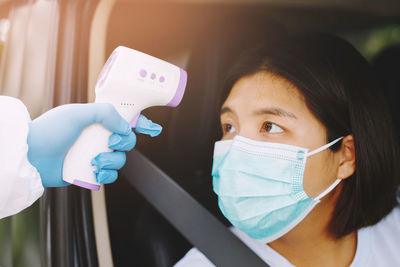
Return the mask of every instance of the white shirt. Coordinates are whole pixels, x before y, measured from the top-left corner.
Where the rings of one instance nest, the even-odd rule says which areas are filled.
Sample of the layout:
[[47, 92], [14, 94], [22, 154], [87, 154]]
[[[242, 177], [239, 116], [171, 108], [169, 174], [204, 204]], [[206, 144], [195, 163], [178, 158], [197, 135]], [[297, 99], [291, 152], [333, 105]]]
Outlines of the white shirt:
[[[350, 267], [364, 267], [387, 266], [400, 266], [400, 206], [397, 206], [392, 212], [375, 225], [358, 230], [357, 235], [357, 248], [355, 256]], [[277, 252], [267, 245], [251, 238], [236, 228], [231, 228], [231, 231], [240, 239], [264, 261], [272, 267], [295, 267], [290, 262]], [[192, 248], [179, 262], [174, 265], [176, 267], [211, 267], [215, 265], [210, 261], [196, 248]]]
[[25, 106], [20, 100], [13, 98], [4, 96], [0, 96], [0, 219], [14, 214], [26, 208], [36, 201], [43, 193], [43, 188], [40, 176], [35, 167], [31, 165], [27, 158], [28, 148], [27, 139], [29, 128], [30, 116]]

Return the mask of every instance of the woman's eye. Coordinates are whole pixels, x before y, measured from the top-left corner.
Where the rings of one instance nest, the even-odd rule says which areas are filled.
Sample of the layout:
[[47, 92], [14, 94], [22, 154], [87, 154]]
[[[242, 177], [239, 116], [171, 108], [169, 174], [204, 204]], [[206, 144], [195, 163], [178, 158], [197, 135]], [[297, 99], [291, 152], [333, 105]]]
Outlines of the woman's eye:
[[235, 128], [233, 125], [229, 124], [223, 124], [222, 129], [223, 127], [223, 132], [226, 133], [231, 133], [237, 130]]
[[278, 133], [283, 132], [283, 129], [275, 124], [270, 122], [265, 122], [263, 125], [261, 130], [264, 131], [268, 132], [269, 133]]

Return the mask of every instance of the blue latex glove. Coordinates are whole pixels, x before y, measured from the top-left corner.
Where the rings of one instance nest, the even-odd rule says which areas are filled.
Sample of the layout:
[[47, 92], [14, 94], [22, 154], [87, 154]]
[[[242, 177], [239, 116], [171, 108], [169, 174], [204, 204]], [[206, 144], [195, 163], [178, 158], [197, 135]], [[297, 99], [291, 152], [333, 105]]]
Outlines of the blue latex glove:
[[[96, 182], [105, 184], [114, 182], [117, 178], [118, 174], [116, 170], [120, 169], [125, 164], [126, 160], [126, 156], [124, 152], [102, 152], [92, 160], [91, 164], [98, 167], [98, 170], [94, 171], [96, 178]], [[135, 146], [136, 142], [136, 138], [135, 134], [130, 135], [126, 136], [115, 133], [110, 136], [109, 141], [109, 148], [114, 150], [121, 151], [129, 151]], [[161, 126], [152, 122], [152, 121], [147, 119], [144, 115], [140, 115], [136, 125], [135, 132], [149, 135], [152, 137], [158, 136], [162, 130]]]
[[[136, 137], [129, 124], [122, 118], [111, 104], [103, 103], [92, 103], [90, 104], [70, 104], [57, 107], [45, 113], [31, 122], [29, 126], [28, 143], [28, 158], [32, 165], [36, 167], [41, 177], [42, 181], [44, 187], [56, 187], [69, 185], [70, 184], [62, 180], [62, 169], [64, 158], [69, 149], [74, 143], [84, 128], [94, 123], [101, 123], [104, 127], [113, 132], [109, 139], [109, 148], [119, 151], [100, 153], [91, 164], [95, 163], [99, 168], [95, 173], [97, 182], [102, 183], [109, 183], [115, 181], [117, 177], [117, 170], [124, 165], [126, 160], [125, 153], [120, 151], [128, 151], [136, 145]], [[137, 123], [136, 131], [154, 136], [158, 135], [163, 130], [161, 126], [153, 123], [141, 115]]]

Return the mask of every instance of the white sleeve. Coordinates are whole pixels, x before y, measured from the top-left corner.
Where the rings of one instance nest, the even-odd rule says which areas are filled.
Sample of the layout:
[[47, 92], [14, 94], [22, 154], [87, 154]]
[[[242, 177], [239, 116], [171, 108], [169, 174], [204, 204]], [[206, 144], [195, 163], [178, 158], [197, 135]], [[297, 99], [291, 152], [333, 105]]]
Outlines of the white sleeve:
[[184, 257], [173, 266], [175, 267], [215, 267], [215, 265], [203, 254], [196, 248], [192, 248], [192, 249], [188, 251]]
[[4, 96], [0, 96], [0, 219], [14, 214], [26, 208], [36, 201], [43, 193], [43, 188], [40, 176], [35, 167], [31, 165], [27, 158], [28, 148], [27, 139], [29, 127], [28, 125], [31, 120], [28, 112], [25, 106], [20, 100], [13, 98]]

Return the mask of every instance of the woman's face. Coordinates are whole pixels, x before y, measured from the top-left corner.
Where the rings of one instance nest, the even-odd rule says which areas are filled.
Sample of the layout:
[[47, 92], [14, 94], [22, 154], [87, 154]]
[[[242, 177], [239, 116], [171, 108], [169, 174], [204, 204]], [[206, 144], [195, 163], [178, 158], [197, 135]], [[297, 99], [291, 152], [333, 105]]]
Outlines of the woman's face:
[[[307, 148], [311, 151], [322, 146], [327, 143], [326, 128], [310, 111], [306, 105], [304, 98], [295, 86], [287, 81], [273, 74], [266, 72], [259, 72], [254, 75], [243, 77], [235, 83], [221, 109], [221, 122], [223, 133], [223, 140], [231, 139], [237, 134], [254, 140], [287, 144]], [[338, 177], [338, 170], [340, 158], [339, 154], [328, 149], [311, 156], [307, 160], [303, 183], [305, 192], [311, 197], [315, 197], [331, 185]]]

